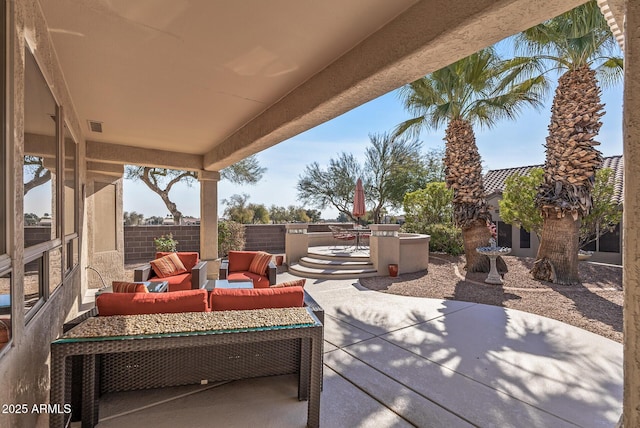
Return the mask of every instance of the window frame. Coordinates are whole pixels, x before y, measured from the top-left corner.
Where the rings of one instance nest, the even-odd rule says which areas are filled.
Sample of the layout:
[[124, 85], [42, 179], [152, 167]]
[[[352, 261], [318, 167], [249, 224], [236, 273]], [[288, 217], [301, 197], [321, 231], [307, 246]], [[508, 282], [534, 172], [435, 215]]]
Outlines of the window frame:
[[[40, 260], [41, 265], [39, 277], [38, 292], [38, 299], [34, 305], [27, 309], [26, 307], [21, 308], [24, 312], [25, 324], [29, 323], [55, 292], [61, 289], [68, 272], [66, 268], [66, 249], [63, 244], [65, 240], [63, 235], [64, 229], [63, 219], [64, 195], [64, 148], [63, 133], [64, 113], [41, 66], [35, 53], [29, 42], [25, 38], [24, 43], [25, 54], [31, 55], [55, 106], [55, 125], [56, 181], [51, 187], [53, 202], [52, 207], [55, 211], [54, 221], [52, 222], [51, 229], [55, 229], [55, 238], [50, 239], [24, 248], [23, 267], [36, 260]], [[49, 283], [50, 277], [50, 254], [57, 250], [61, 251], [60, 262], [60, 282], [51, 287]], [[25, 296], [24, 281], [23, 280], [22, 295]], [[20, 232], [24, 237], [24, 226]], [[26, 73], [26, 60], [25, 62], [25, 75]], [[21, 161], [24, 162], [24, 155]]]
[[66, 147], [66, 133], [68, 132], [69, 136], [73, 142], [74, 152], [73, 162], [74, 164], [74, 188], [73, 197], [74, 201], [73, 218], [73, 230], [68, 234], [66, 228], [67, 215], [69, 214], [66, 210], [66, 194], [65, 179], [62, 180], [62, 195], [63, 213], [62, 228], [64, 236], [63, 261], [64, 271], [64, 277], [66, 277], [79, 265], [79, 255], [74, 259], [75, 252], [74, 247], [79, 247], [78, 243], [79, 237], [79, 216], [80, 196], [79, 185], [80, 187], [79, 162], [79, 147], [76, 139], [64, 115], [64, 111], [61, 107], [62, 113], [62, 128], [63, 174], [66, 174], [66, 160], [67, 156]]
[[[10, 166], [9, 139], [9, 128], [8, 103], [9, 85], [7, 77], [12, 74], [8, 72], [11, 62], [9, 58], [10, 50], [8, 46], [9, 38], [7, 32], [10, 14], [10, 1], [0, 0], [0, 55], [3, 60], [0, 69], [0, 163], [3, 167], [0, 177], [0, 276], [9, 276], [9, 295], [10, 299], [9, 314], [9, 319], [13, 321], [15, 307], [14, 303], [16, 299], [12, 297], [17, 293], [14, 278], [14, 271], [10, 251], [12, 247], [9, 243], [10, 229], [10, 209], [12, 205], [9, 200], [9, 185], [13, 179]], [[8, 341], [0, 349], [0, 357], [6, 354], [13, 345], [14, 333], [13, 322], [11, 323]]]

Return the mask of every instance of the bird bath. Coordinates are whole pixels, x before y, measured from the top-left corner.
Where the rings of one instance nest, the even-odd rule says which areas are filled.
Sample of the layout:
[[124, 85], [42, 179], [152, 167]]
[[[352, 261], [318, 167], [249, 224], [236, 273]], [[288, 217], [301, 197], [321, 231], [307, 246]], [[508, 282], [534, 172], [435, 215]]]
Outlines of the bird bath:
[[488, 256], [490, 259], [490, 271], [485, 281], [486, 283], [499, 285], [503, 284], [502, 278], [498, 272], [496, 264], [496, 260], [498, 256], [508, 255], [511, 251], [511, 247], [499, 247], [495, 245], [495, 240], [491, 239], [493, 240], [490, 241], [492, 245], [487, 247], [479, 247], [475, 250], [480, 254]]

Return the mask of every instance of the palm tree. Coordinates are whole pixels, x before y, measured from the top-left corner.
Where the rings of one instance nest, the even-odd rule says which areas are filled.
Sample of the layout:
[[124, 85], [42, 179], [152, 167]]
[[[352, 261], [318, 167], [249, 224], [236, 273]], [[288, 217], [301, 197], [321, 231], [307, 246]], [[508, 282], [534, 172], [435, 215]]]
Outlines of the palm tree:
[[532, 274], [537, 279], [562, 284], [579, 284], [578, 267], [578, 239], [581, 218], [589, 214], [592, 206], [592, 191], [596, 172], [602, 163], [601, 153], [594, 146], [601, 144], [594, 140], [601, 126], [600, 117], [604, 115], [596, 74], [604, 84], [611, 84], [622, 77], [622, 58], [613, 55], [618, 46], [596, 2], [593, 0], [566, 13], [523, 32], [516, 39], [516, 48], [533, 54], [532, 60], [547, 71], [565, 71], [559, 79], [553, 102], [548, 136], [546, 140], [546, 155], [544, 180], [536, 197], [536, 205], [544, 216], [541, 240]]
[[[400, 94], [406, 109], [416, 117], [400, 124], [396, 129], [396, 135], [407, 132], [418, 134], [422, 128], [437, 129], [447, 123], [445, 141], [446, 141], [444, 162], [447, 187], [453, 190], [454, 221], [462, 230], [468, 272], [489, 271], [489, 257], [479, 255], [474, 249], [487, 245], [491, 236], [486, 224], [491, 218], [484, 195], [481, 160], [477, 147], [473, 128], [474, 124], [491, 129], [502, 118], [514, 119], [524, 106], [539, 107], [545, 81], [542, 77], [528, 78], [529, 63], [520, 58], [502, 60], [493, 48], [487, 48], [403, 87]], [[505, 272], [507, 267], [500, 258], [498, 267]]]

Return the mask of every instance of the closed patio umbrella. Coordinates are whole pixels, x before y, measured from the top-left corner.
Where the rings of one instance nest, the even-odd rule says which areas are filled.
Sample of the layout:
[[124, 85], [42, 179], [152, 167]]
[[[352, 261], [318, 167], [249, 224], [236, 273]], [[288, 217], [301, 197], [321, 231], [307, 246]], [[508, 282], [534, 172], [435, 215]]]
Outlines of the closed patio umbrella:
[[362, 180], [359, 178], [357, 181], [355, 191], [353, 208], [352, 213], [358, 220], [366, 214], [364, 189], [363, 187]]

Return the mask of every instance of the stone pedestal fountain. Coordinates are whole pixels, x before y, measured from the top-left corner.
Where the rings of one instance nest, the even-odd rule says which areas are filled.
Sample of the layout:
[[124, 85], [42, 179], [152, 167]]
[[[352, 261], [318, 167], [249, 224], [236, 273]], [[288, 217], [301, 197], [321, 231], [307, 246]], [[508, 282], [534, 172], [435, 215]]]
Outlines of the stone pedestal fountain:
[[500, 285], [504, 283], [497, 269], [496, 262], [497, 257], [507, 255], [511, 252], [511, 247], [500, 247], [496, 246], [496, 242], [494, 238], [490, 238], [490, 246], [486, 247], [479, 247], [475, 250], [480, 254], [488, 256], [490, 260], [490, 271], [485, 281], [487, 283]]

